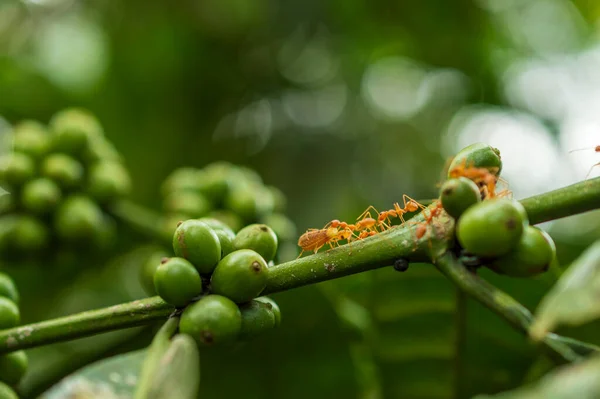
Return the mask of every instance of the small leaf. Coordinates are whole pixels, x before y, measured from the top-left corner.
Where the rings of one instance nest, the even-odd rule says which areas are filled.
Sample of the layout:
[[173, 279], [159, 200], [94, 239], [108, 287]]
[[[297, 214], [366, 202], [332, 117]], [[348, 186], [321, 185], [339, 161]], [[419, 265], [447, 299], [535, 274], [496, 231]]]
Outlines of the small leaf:
[[531, 337], [536, 340], [541, 340], [547, 332], [551, 330], [559, 324], [578, 325], [588, 322], [600, 317], [600, 241], [597, 241], [576, 260], [571, 265], [556, 284], [542, 300], [537, 311], [537, 317], [530, 330]]
[[64, 379], [40, 397], [42, 399], [77, 398], [101, 398], [105, 399], [128, 398], [132, 397], [138, 378], [138, 373], [141, 365], [146, 355], [146, 350], [142, 350], [112, 357], [83, 368]]
[[545, 399], [549, 398], [556, 399], [594, 399], [600, 397], [600, 361], [600, 357], [596, 356], [583, 362], [563, 367], [548, 374], [537, 383], [533, 385], [528, 386], [512, 391], [490, 396], [484, 395], [478, 396], [473, 399]]
[[168, 350], [171, 342], [170, 340], [177, 328], [179, 320], [179, 318], [173, 317], [166, 321], [156, 334], [149, 348], [140, 373], [139, 383], [135, 392], [135, 399], [142, 399], [147, 398], [155, 377], [161, 366], [161, 360]]
[[174, 337], [169, 348], [160, 361], [160, 366], [155, 375], [147, 397], [149, 399], [167, 399], [171, 398], [186, 399], [195, 399], [198, 395], [200, 379], [200, 363], [199, 354], [196, 342], [189, 335], [179, 334]]

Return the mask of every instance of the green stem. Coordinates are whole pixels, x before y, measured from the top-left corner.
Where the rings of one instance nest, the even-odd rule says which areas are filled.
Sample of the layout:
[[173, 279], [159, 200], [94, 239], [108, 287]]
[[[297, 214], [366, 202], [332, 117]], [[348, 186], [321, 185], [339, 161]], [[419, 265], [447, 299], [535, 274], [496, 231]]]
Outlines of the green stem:
[[122, 200], [113, 204], [112, 204], [109, 210], [111, 214], [131, 227], [141, 234], [153, 239], [170, 244], [170, 239], [165, 237], [165, 233], [161, 227], [162, 225], [161, 216], [153, 211], [127, 200]]
[[585, 212], [600, 208], [600, 178], [594, 178], [546, 193], [524, 199], [520, 201], [526, 209], [531, 224], [536, 224]]
[[0, 354], [33, 347], [85, 337], [114, 330], [145, 325], [153, 321], [166, 318], [174, 310], [172, 306], [167, 304], [158, 297], [154, 297], [96, 310], [88, 311], [69, 316], [13, 328], [0, 331]]
[[408, 222], [406, 227], [396, 227], [372, 237], [345, 245], [323, 252], [270, 267], [268, 284], [262, 295], [270, 294], [349, 275], [391, 265], [399, 258], [406, 258], [413, 262], [427, 262], [431, 256], [431, 250], [427, 236], [417, 240], [416, 235], [417, 224]]
[[[415, 233], [416, 224], [406, 228], [395, 228], [370, 238], [272, 267], [269, 271], [269, 279], [263, 295], [269, 294], [303, 286], [309, 284], [332, 279], [393, 264], [396, 259], [404, 257], [416, 262], [427, 261], [429, 249], [428, 239], [416, 240]], [[164, 318], [173, 311], [173, 307], [167, 304], [157, 296], [98, 310], [90, 311], [56, 319], [0, 331], [0, 354], [27, 348], [84, 337], [114, 330], [142, 325]]]
[[[443, 220], [434, 222], [425, 236], [417, 240], [416, 235], [417, 223], [423, 220], [424, 215], [420, 214], [407, 223], [406, 227], [397, 227], [369, 238], [314, 255], [277, 265], [271, 268], [268, 284], [262, 295], [274, 293], [391, 265], [397, 258], [406, 258], [412, 262], [425, 262], [433, 260], [437, 267], [463, 290], [502, 316], [518, 330], [527, 331], [531, 322], [532, 314], [511, 297], [470, 273], [455, 259], [444, 253], [447, 245], [453, 238], [452, 221]], [[174, 309], [157, 297], [111, 307], [0, 331], [0, 354], [17, 350], [84, 337], [108, 331], [142, 325], [165, 317]], [[600, 207], [600, 177], [527, 199], [522, 201], [533, 224], [588, 211]], [[160, 230], [160, 216], [128, 201], [120, 201], [111, 208], [112, 214], [152, 238], [164, 240], [164, 233]], [[543, 343], [564, 359], [578, 359], [577, 353], [597, 350], [549, 333]]]
[[[448, 252], [436, 260], [435, 264], [437, 268], [463, 291], [503, 318], [516, 329], [527, 335], [533, 318], [529, 310], [524, 307], [510, 296], [466, 269], [449, 251]], [[566, 342], [554, 334], [547, 334], [542, 342], [556, 361], [561, 362], [571, 362], [580, 360], [581, 356]]]

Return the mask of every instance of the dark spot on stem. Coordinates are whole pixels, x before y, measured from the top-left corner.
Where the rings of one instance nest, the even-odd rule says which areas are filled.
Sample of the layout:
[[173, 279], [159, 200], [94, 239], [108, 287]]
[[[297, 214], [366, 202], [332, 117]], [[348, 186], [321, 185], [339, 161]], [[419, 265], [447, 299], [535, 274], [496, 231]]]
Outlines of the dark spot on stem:
[[184, 222], [182, 221], [178, 221], [176, 225], [178, 227]]
[[451, 195], [453, 193], [454, 189], [453, 187], [448, 187], [444, 189], [443, 192], [444, 195]]
[[394, 263], [394, 270], [398, 271], [399, 272], [403, 272], [407, 271], [409, 267], [409, 263], [408, 259], [404, 258], [398, 258]]
[[328, 272], [334, 272], [336, 268], [337, 267], [333, 264], [326, 263], [325, 262], [324, 267]]
[[164, 263], [168, 262], [169, 258], [167, 257], [163, 257], [160, 262], [161, 264], [165, 264]]
[[268, 231], [268, 227], [264, 225], [261, 225], [260, 228], [261, 231], [266, 232]]

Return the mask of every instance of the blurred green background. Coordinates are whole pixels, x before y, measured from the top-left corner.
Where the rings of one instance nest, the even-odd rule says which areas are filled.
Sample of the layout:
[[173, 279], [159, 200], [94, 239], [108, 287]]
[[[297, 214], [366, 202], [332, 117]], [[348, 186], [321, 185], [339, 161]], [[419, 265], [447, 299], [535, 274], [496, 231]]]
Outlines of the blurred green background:
[[[593, 150], [569, 152], [600, 144], [600, 3], [590, 0], [517, 0], [343, 1], [205, 0], [165, 2], [94, 0], [0, 0], [0, 135], [21, 119], [32, 118], [46, 123], [52, 114], [66, 106], [85, 106], [100, 117], [108, 137], [124, 155], [134, 181], [133, 201], [159, 210], [159, 184], [173, 169], [224, 160], [256, 168], [267, 184], [278, 186], [288, 197], [288, 213], [301, 232], [335, 218], [352, 220], [369, 205], [386, 210], [405, 193], [418, 199], [435, 198], [446, 159], [466, 145], [482, 140], [500, 149], [504, 160], [503, 176], [518, 199], [580, 181], [599, 159]], [[459, 398], [507, 389], [540, 375], [547, 363], [527, 340], [478, 304], [458, 298], [453, 287], [429, 265], [412, 265], [407, 273], [399, 274], [389, 268], [276, 295], [283, 314], [283, 328], [233, 351], [203, 352], [203, 392], [207, 398], [329, 398]], [[86, 268], [82, 258], [82, 274], [65, 281], [40, 281], [31, 273], [16, 277], [22, 291], [30, 295], [22, 313], [26, 322], [143, 297], [138, 287], [133, 287], [135, 254], [125, 254], [103, 270]], [[600, 234], [596, 212], [542, 225], [556, 239], [559, 259], [563, 268]], [[65, 346], [32, 351], [30, 381], [48, 374], [55, 362], [109, 342], [109, 338], [96, 338]], [[483, 274], [533, 310], [559, 273], [560, 269], [533, 280], [516, 280]], [[595, 325], [563, 332], [599, 343]]]

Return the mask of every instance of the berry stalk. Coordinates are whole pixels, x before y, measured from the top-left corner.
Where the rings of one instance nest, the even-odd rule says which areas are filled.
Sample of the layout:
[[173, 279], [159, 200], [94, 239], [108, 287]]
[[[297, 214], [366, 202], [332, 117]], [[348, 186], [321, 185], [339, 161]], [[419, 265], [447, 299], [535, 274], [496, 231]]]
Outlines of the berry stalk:
[[21, 326], [0, 331], [0, 354], [85, 337], [105, 332], [144, 325], [154, 321], [164, 319], [173, 312], [173, 308], [158, 297], [144, 299], [100, 309], [88, 311], [64, 317]]

